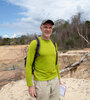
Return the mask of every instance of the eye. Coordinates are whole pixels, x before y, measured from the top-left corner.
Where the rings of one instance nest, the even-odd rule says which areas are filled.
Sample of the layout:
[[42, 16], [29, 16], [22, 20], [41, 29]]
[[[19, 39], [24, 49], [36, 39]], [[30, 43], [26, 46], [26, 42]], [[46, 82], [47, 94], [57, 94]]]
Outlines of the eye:
[[52, 29], [52, 27], [49, 27], [49, 29]]
[[47, 28], [47, 26], [44, 26], [44, 28]]

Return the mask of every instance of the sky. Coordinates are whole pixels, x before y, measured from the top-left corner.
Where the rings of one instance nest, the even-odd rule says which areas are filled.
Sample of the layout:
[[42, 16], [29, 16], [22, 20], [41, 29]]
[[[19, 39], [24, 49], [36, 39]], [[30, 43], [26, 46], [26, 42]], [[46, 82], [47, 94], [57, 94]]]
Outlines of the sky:
[[50, 19], [54, 21], [58, 20], [59, 19], [70, 20], [71, 17], [79, 12], [81, 12], [84, 20], [90, 20], [90, 0], [0, 0], [0, 36], [4, 38], [8, 38], [7, 37], [11, 38], [18, 37], [22, 35], [33, 34], [41, 34], [40, 27], [40, 23], [41, 25], [42, 20], [46, 19]]

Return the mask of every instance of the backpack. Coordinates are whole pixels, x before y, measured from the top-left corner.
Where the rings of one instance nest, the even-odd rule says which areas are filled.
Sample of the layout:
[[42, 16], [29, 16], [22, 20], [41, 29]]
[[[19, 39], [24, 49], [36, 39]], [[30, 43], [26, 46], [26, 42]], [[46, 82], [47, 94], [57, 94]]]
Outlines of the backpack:
[[[34, 70], [35, 68], [34, 64], [37, 57], [38, 54], [39, 56], [40, 43], [39, 38], [37, 37], [35, 37], [37, 42], [36, 50], [33, 62], [32, 67], [32, 74], [34, 74]], [[26, 68], [27, 55], [24, 59], [24, 64]], [[58, 53], [57, 50], [56, 51], [56, 66], [57, 64]], [[56, 43], [52, 40], [51, 40], [53, 43], [55, 47], [55, 50], [56, 48]]]

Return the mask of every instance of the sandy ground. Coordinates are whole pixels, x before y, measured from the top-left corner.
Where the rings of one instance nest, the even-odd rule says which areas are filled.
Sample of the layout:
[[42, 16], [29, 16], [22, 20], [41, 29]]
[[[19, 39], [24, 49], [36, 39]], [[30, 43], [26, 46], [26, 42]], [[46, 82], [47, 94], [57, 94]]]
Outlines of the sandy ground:
[[[60, 96], [61, 100], [90, 100], [90, 63], [89, 61], [80, 65], [74, 72], [68, 73], [69, 74], [62, 76], [65, 78], [62, 78], [62, 83], [67, 87], [66, 89], [66, 93], [64, 97]], [[26, 85], [26, 81], [25, 80], [21, 80], [14, 82], [13, 83], [14, 78], [16, 80], [25, 75], [21, 75], [22, 72], [18, 72], [20, 71], [14, 73], [13, 71], [6, 73], [6, 71], [2, 72], [0, 72], [0, 84], [2, 85], [6, 84], [8, 85], [3, 86], [1, 90], [0, 91], [0, 100], [36, 100], [32, 98], [31, 98], [29, 94], [28, 93], [28, 89]], [[8, 68], [12, 68], [13, 64], [17, 69], [17, 67], [21, 67], [20, 68], [24, 66], [24, 58], [26, 55], [26, 51], [27, 45], [21, 45], [23, 46], [17, 45], [19, 46], [0, 46], [0, 68], [1, 70], [5, 69], [6, 70]], [[79, 61], [81, 57], [85, 52], [90, 51], [90, 48], [86, 48], [85, 50], [81, 50], [69, 51], [67, 53], [63, 54], [59, 53], [61, 54], [60, 59], [60, 66], [64, 66], [63, 67], [70, 63], [77, 61]], [[81, 79], [74, 79], [76, 78], [83, 78]], [[11, 83], [8, 83], [8, 81], [10, 82], [10, 80], [12, 81]], [[69, 78], [69, 77], [73, 77], [74, 78]], [[89, 56], [90, 58], [90, 53]], [[7, 84], [6, 82], [7, 81]]]
[[[67, 87], [66, 89], [66, 93], [64, 97], [62, 96], [60, 96], [61, 100], [90, 100], [90, 80], [81, 79], [67, 78], [65, 79], [60, 79], [62, 80], [62, 84], [63, 84]], [[2, 88], [0, 91], [0, 100], [37, 100], [32, 98], [31, 98], [28, 93], [28, 89], [26, 85], [26, 81], [24, 80], [20, 80], [16, 82], [13, 82], [9, 83], [3, 87]]]

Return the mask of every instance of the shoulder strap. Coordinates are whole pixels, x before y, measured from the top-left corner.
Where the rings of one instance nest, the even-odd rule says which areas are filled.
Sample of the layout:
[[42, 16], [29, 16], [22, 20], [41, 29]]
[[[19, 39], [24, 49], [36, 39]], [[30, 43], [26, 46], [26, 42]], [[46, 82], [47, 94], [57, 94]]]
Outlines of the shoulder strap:
[[34, 65], [36, 58], [39, 53], [40, 46], [40, 42], [38, 37], [35, 37], [37, 41], [37, 44], [35, 54], [32, 66], [33, 68], [33, 72], [35, 68]]
[[55, 41], [51, 40], [53, 43], [55, 47], [56, 50], [56, 45]]

